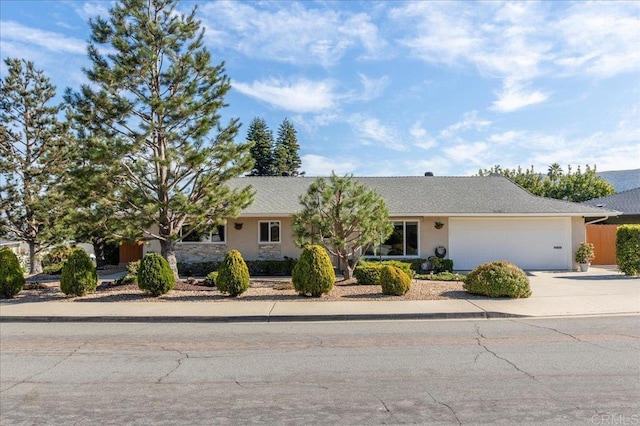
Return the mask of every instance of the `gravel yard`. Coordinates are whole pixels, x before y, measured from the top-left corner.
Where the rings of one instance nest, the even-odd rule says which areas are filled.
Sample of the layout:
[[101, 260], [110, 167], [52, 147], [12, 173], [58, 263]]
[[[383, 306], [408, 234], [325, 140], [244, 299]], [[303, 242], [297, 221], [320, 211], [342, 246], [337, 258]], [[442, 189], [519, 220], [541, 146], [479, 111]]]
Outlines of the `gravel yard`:
[[402, 296], [394, 296], [382, 295], [380, 286], [368, 285], [359, 285], [354, 281], [338, 281], [331, 292], [318, 298], [299, 296], [294, 289], [290, 279], [252, 279], [250, 288], [243, 294], [235, 298], [221, 294], [217, 289], [201, 285], [201, 280], [178, 281], [173, 291], [156, 298], [147, 296], [135, 284], [116, 286], [109, 281], [101, 281], [97, 291], [82, 297], [67, 297], [60, 291], [59, 284], [54, 278], [47, 281], [38, 281], [38, 277], [32, 277], [23, 291], [13, 299], [3, 301], [3, 303], [24, 303], [42, 301], [58, 301], [63, 303], [76, 302], [106, 302], [129, 301], [149, 302], [194, 301], [226, 302], [259, 301], [341, 301], [382, 300], [386, 301], [405, 300], [429, 300], [471, 298], [477, 298], [463, 290], [461, 282], [450, 282], [414, 280], [409, 292]]

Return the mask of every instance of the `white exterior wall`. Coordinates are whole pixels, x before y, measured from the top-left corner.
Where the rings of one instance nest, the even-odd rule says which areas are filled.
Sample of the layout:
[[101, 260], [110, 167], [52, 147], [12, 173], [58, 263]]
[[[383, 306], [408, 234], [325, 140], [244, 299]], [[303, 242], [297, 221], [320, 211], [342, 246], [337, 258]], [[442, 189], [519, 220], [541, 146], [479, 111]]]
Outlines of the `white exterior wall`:
[[571, 218], [543, 217], [523, 217], [489, 218], [476, 217], [456, 218], [449, 219], [449, 239], [450, 247], [449, 254], [457, 270], [468, 270], [486, 262], [504, 260], [511, 262], [523, 269], [552, 270], [568, 270], [573, 268], [573, 227]]

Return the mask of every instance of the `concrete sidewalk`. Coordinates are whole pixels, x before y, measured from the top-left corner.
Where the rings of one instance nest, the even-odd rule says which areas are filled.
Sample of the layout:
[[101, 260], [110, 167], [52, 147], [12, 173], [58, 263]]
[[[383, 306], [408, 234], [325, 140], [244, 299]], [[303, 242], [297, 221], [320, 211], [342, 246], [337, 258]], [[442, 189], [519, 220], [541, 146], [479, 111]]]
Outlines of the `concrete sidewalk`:
[[591, 267], [588, 273], [572, 272], [530, 272], [532, 296], [526, 299], [469, 299], [417, 301], [351, 301], [347, 302], [237, 301], [221, 303], [205, 302], [69, 302], [0, 303], [0, 322], [19, 321], [60, 321], [167, 322], [249, 322], [362, 320], [409, 319], [491, 318], [640, 314], [640, 279], [624, 276], [611, 267]]

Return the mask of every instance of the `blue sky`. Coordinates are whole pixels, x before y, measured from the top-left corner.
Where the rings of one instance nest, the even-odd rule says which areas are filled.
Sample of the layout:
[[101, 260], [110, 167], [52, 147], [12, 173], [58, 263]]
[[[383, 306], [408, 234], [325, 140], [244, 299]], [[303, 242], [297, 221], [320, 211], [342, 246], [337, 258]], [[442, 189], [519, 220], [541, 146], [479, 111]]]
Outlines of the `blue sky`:
[[[275, 2], [183, 1], [179, 8], [186, 12], [198, 3], [198, 15], [206, 29], [206, 43], [216, 63], [224, 60], [233, 86], [223, 118], [239, 117], [243, 125], [237, 140], [245, 139], [247, 126], [254, 117], [264, 117], [274, 134], [285, 117], [297, 128], [303, 167], [309, 176], [325, 175], [333, 171], [358, 175], [421, 175], [427, 170], [439, 175], [471, 175], [497, 164], [511, 168], [520, 165], [546, 171], [549, 164], [573, 165], [596, 164], [599, 171], [640, 168], [640, 2], [386, 2], [279, 1]], [[107, 15], [111, 1], [61, 1], [1, 0], [0, 5], [0, 56], [30, 59], [49, 76], [61, 95], [67, 86], [75, 89], [87, 81], [80, 68], [89, 66], [85, 49], [89, 34], [88, 18]], [[3, 79], [7, 72], [4, 63], [0, 69]]]

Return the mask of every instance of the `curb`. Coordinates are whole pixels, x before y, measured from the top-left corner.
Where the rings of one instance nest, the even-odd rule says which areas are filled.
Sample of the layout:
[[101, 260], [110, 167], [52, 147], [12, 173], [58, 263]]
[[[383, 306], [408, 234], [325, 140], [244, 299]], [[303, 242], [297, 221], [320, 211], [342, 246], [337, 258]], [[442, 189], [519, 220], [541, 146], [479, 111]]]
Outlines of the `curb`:
[[453, 319], [487, 319], [510, 318], [521, 318], [530, 317], [527, 315], [513, 314], [498, 312], [461, 312], [459, 313], [420, 313], [368, 314], [345, 314], [289, 315], [278, 315], [270, 316], [266, 315], [228, 316], [0, 316], [0, 323], [9, 323], [32, 322], [36, 323], [55, 322], [97, 323], [101, 322], [114, 323], [130, 322], [137, 323], [228, 323], [257, 322], [311, 322], [334, 321], [364, 321], [387, 320], [430, 320]]

